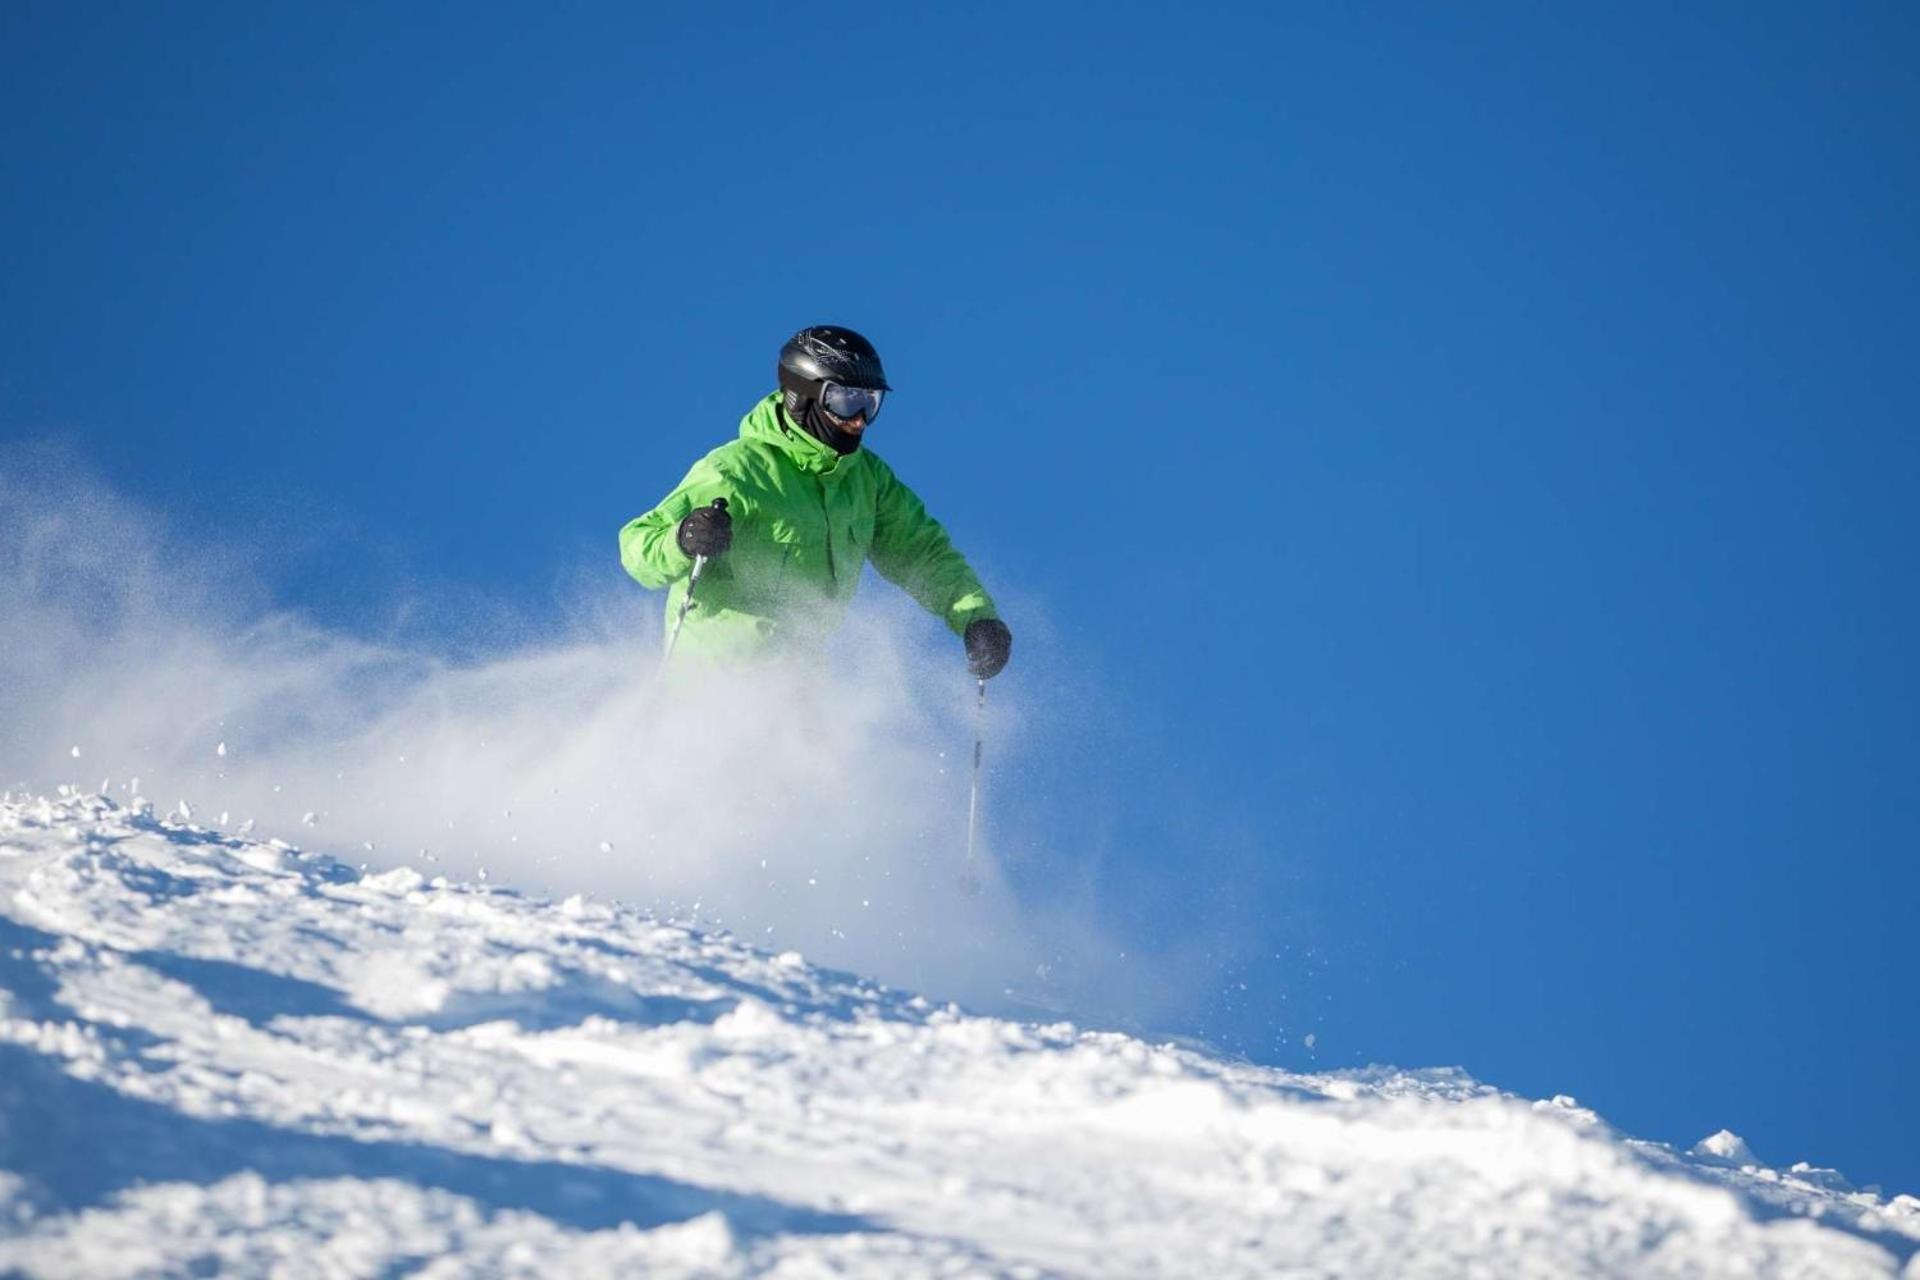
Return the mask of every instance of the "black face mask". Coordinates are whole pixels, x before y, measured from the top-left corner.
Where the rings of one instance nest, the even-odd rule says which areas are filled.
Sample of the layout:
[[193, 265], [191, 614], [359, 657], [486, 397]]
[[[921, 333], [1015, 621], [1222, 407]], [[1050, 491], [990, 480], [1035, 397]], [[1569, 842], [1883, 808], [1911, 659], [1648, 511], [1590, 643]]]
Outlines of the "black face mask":
[[836, 423], [835, 419], [824, 411], [816, 400], [808, 400], [799, 424], [811, 435], [818, 439], [843, 456], [852, 454], [860, 448], [861, 437], [843, 430]]
[[818, 399], [820, 384], [806, 380], [783, 367], [779, 372], [781, 400], [787, 416], [809, 434], [843, 456], [856, 452], [860, 446], [860, 438], [840, 428], [834, 418], [823, 410]]

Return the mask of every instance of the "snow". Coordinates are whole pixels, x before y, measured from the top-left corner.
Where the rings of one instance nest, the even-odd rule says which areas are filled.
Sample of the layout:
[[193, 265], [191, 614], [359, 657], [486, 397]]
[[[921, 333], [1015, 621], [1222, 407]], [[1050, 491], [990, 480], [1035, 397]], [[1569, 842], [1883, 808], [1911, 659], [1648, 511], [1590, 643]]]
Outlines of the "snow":
[[1621, 1135], [1571, 1097], [1521, 1100], [1448, 1069], [1295, 1074], [1109, 1032], [975, 1016], [777, 952], [576, 894], [556, 903], [400, 868], [366, 876], [327, 856], [72, 794], [0, 801], [0, 1272], [53, 1277], [163, 1274], [813, 1276], [1920, 1276], [1920, 1199], [1856, 1190], [1829, 1169], [1763, 1166], [1734, 1134], [1714, 1134], [1688, 1153]]
[[1690, 1152], [1696, 1157], [1721, 1161], [1737, 1166], [1756, 1166], [1761, 1164], [1742, 1137], [1727, 1130], [1722, 1129], [1696, 1143]]

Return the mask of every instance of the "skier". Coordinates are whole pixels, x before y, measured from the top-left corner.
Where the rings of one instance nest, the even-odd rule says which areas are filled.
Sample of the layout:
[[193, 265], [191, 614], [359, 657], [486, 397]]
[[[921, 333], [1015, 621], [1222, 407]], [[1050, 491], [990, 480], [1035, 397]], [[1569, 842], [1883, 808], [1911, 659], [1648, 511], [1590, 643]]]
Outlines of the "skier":
[[[619, 539], [622, 562], [630, 575], [647, 588], [668, 587], [667, 619], [685, 616], [679, 645], [704, 657], [728, 660], [818, 652], [840, 625], [867, 560], [963, 638], [969, 671], [982, 682], [1000, 672], [1010, 656], [1011, 633], [971, 568], [921, 501], [862, 441], [890, 389], [875, 347], [857, 332], [831, 325], [802, 329], [779, 352], [778, 389], [759, 402], [741, 422], [739, 437], [708, 453], [658, 506], [624, 525]], [[695, 556], [705, 558], [690, 609], [682, 615]]]

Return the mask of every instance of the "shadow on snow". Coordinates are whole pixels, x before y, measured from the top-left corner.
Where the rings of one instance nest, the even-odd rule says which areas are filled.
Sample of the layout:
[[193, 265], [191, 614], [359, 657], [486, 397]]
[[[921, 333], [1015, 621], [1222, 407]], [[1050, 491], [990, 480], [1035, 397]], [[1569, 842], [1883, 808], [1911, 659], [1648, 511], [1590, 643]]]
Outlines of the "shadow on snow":
[[101, 1205], [120, 1192], [147, 1182], [209, 1184], [248, 1170], [272, 1181], [393, 1178], [466, 1197], [490, 1212], [513, 1210], [535, 1213], [575, 1230], [604, 1230], [626, 1223], [648, 1230], [718, 1210], [741, 1236], [783, 1233], [830, 1234], [886, 1229], [860, 1216], [822, 1212], [755, 1195], [710, 1189], [665, 1177], [603, 1167], [460, 1152], [417, 1143], [319, 1135], [238, 1118], [207, 1119], [184, 1114], [66, 1074], [58, 1060], [18, 1046], [0, 1046], [0, 1166], [25, 1174], [41, 1211], [71, 1212]]

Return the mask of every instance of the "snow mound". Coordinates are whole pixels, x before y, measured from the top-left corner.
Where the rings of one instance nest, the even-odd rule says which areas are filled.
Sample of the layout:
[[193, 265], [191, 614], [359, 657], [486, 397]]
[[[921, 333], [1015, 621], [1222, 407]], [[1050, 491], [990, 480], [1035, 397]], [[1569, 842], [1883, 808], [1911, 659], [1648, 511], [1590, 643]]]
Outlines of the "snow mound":
[[1109, 1033], [980, 1017], [578, 895], [557, 904], [402, 870], [368, 877], [326, 857], [123, 808], [100, 796], [0, 800], [0, 1272], [42, 1276], [233, 1273], [302, 1275], [1095, 1276], [1920, 1276], [1920, 1200], [1858, 1192], [1828, 1170], [1762, 1167], [1733, 1135], [1716, 1135], [1690, 1155], [1620, 1136], [1569, 1097], [1528, 1103], [1448, 1070], [1292, 1074]]
[[1691, 1150], [1692, 1155], [1701, 1159], [1718, 1161], [1737, 1166], [1758, 1166], [1760, 1162], [1744, 1139], [1728, 1130], [1722, 1129], [1696, 1143]]

